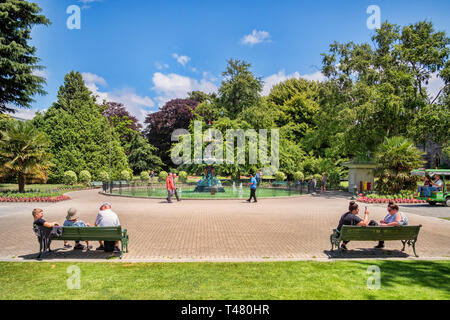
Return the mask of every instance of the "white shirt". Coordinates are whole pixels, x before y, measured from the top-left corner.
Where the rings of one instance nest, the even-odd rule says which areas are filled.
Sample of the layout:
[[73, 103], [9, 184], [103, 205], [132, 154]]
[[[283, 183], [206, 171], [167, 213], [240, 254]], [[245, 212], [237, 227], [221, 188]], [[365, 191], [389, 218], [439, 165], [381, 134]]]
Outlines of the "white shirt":
[[442, 188], [443, 182], [443, 181], [439, 179], [440, 180], [438, 180], [435, 182], [434, 183], [438, 188]]
[[108, 210], [100, 211], [98, 214], [95, 224], [100, 227], [107, 227], [120, 226], [120, 222], [118, 217], [116, 213], [115, 213], [110, 209], [106, 209]]

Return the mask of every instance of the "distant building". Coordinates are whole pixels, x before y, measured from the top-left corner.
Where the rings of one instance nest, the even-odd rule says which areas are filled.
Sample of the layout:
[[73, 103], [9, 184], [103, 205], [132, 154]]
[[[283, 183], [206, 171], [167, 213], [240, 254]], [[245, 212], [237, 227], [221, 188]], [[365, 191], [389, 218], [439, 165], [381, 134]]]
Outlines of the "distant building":
[[450, 167], [450, 160], [443, 152], [442, 144], [440, 145], [431, 141], [427, 141], [424, 145], [418, 145], [417, 147], [422, 151], [426, 153], [424, 157], [423, 157], [426, 162], [426, 166], [427, 168]]

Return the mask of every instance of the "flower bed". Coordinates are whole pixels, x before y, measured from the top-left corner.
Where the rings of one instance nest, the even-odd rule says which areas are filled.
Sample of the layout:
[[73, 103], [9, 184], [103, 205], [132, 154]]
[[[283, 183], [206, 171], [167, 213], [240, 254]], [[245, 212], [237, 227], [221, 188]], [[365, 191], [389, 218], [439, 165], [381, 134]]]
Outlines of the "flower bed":
[[72, 199], [70, 197], [65, 195], [51, 196], [37, 196], [39, 195], [29, 196], [18, 195], [14, 196], [0, 196], [0, 202], [59, 202], [68, 200]]
[[366, 195], [360, 194], [357, 200], [358, 202], [367, 203], [390, 203], [388, 202], [393, 201], [396, 203], [408, 203], [412, 204], [427, 203], [425, 202], [427, 201], [414, 199], [413, 196], [409, 195], [404, 195], [386, 196], [382, 196], [374, 194], [370, 195]]

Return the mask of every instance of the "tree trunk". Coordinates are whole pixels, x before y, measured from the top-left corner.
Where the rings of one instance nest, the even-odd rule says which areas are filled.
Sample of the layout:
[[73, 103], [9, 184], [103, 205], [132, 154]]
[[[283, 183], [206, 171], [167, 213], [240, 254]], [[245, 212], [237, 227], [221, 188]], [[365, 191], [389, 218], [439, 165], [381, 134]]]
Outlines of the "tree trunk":
[[25, 191], [25, 178], [23, 174], [19, 174], [18, 177], [18, 183], [19, 191], [20, 193], [24, 193]]

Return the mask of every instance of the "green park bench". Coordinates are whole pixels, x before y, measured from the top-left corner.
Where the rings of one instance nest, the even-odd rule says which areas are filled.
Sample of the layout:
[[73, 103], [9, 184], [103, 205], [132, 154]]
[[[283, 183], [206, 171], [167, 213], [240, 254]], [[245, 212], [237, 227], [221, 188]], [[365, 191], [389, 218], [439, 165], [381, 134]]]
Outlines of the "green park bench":
[[335, 245], [338, 249], [340, 255], [342, 252], [340, 245], [342, 241], [389, 241], [400, 240], [403, 245], [402, 251], [404, 251], [406, 244], [413, 247], [414, 255], [417, 257], [415, 246], [418, 236], [420, 230], [422, 225], [417, 226], [409, 226], [387, 227], [369, 227], [347, 226], [343, 226], [340, 233], [336, 228], [330, 238], [330, 240], [332, 247], [331, 251], [333, 251]]
[[275, 187], [286, 187], [288, 186], [288, 182], [286, 181], [274, 181], [273, 183], [272, 181], [272, 186]]
[[97, 181], [93, 182], [91, 182], [91, 187], [96, 188], [103, 187], [103, 182]]
[[[122, 229], [120, 225], [116, 227], [63, 227], [63, 231], [61, 236], [57, 237], [51, 237], [50, 240], [53, 241], [121, 241], [121, 246], [120, 259], [123, 259], [124, 248], [126, 253], [128, 253], [128, 247], [129, 237], [126, 229]], [[41, 239], [38, 239], [40, 246], [40, 252], [38, 258], [42, 257], [43, 251], [43, 245]], [[49, 245], [48, 250], [51, 251]], [[44, 227], [37, 227], [38, 229]]]

